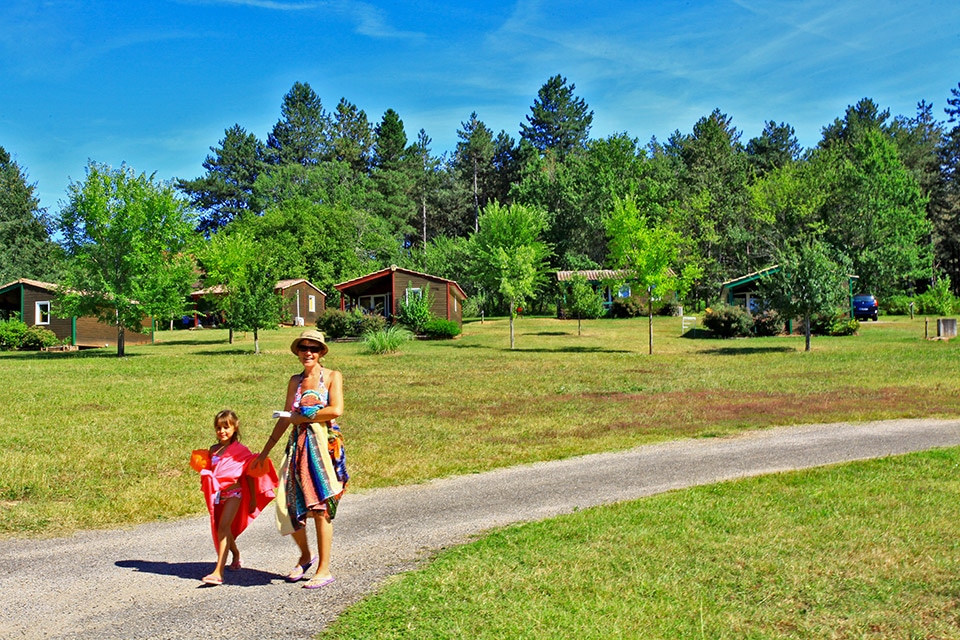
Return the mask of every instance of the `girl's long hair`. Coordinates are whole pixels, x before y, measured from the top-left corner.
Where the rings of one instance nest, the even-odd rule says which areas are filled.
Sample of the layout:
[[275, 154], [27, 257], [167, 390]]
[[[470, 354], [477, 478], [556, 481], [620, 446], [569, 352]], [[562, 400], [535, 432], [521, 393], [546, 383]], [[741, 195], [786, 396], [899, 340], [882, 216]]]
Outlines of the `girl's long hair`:
[[223, 423], [225, 423], [233, 427], [235, 431], [233, 436], [230, 442], [240, 442], [241, 438], [239, 422], [239, 419], [236, 413], [230, 409], [224, 409], [217, 413], [214, 419], [214, 425], [215, 429]]

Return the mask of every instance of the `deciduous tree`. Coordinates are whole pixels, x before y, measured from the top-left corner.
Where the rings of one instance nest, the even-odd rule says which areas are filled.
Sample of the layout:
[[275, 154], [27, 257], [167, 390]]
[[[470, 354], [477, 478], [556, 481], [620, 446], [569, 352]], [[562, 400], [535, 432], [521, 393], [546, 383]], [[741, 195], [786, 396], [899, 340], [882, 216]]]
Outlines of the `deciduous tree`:
[[510, 348], [514, 349], [514, 320], [517, 308], [534, 295], [544, 283], [551, 248], [539, 238], [546, 227], [546, 219], [543, 213], [537, 209], [517, 204], [505, 207], [493, 202], [486, 207], [481, 215], [480, 228], [472, 240], [476, 270], [489, 290], [498, 292], [509, 305], [510, 321]]
[[664, 224], [654, 222], [640, 209], [634, 196], [616, 200], [613, 212], [607, 223], [609, 239], [609, 259], [612, 266], [626, 270], [629, 274], [625, 279], [648, 294], [648, 316], [649, 354], [653, 353], [652, 307], [653, 297], [673, 293], [681, 302], [693, 283], [701, 274], [701, 270], [695, 263], [679, 264], [681, 247], [683, 240], [679, 233]]
[[58, 297], [64, 315], [80, 316], [95, 315], [102, 321], [118, 327], [117, 353], [121, 358], [125, 353], [125, 330], [141, 330], [145, 315], [165, 316], [174, 313], [189, 293], [194, 277], [190, 248], [196, 237], [194, 232], [195, 218], [185, 201], [179, 198], [171, 184], [156, 182], [153, 176], [138, 175], [124, 164], [118, 170], [90, 161], [83, 183], [71, 182], [68, 188], [68, 202], [61, 212], [58, 225], [68, 257], [67, 270]]

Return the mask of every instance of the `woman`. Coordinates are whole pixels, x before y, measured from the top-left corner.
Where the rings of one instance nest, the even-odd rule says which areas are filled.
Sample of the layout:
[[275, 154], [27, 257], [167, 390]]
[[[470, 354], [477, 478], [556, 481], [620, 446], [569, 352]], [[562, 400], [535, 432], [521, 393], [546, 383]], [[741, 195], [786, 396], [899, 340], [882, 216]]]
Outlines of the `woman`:
[[[285, 406], [287, 414], [279, 417], [271, 435], [255, 463], [259, 466], [264, 463], [270, 451], [289, 426], [293, 425], [288, 441], [276, 498], [278, 526], [282, 535], [291, 534], [300, 550], [299, 560], [286, 578], [290, 582], [299, 582], [313, 565], [317, 565], [315, 574], [303, 587], [310, 589], [320, 588], [333, 582], [330, 567], [334, 518], [339, 500], [345, 490], [348, 479], [341, 436], [336, 420], [343, 412], [342, 379], [340, 372], [324, 368], [320, 359], [329, 351], [322, 333], [316, 330], [305, 330], [291, 344], [291, 350], [298, 358], [303, 368], [302, 372], [291, 377], [288, 383]], [[308, 518], [313, 518], [317, 532], [318, 555], [311, 556], [305, 525]]]

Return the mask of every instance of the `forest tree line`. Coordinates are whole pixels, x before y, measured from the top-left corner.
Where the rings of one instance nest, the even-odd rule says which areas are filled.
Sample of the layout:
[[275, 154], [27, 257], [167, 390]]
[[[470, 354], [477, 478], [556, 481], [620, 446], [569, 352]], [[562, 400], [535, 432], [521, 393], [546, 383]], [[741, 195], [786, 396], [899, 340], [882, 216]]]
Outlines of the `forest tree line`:
[[[611, 266], [609, 221], [619, 205], [631, 201], [648, 224], [680, 238], [674, 270], [698, 273], [685, 302], [702, 307], [717, 299], [720, 283], [770, 266], [789, 246], [814, 239], [858, 276], [857, 288], [881, 297], [917, 293], [939, 281], [949, 281], [955, 293], [960, 292], [960, 86], [953, 88], [941, 120], [927, 101], [919, 101], [915, 115], [895, 115], [865, 97], [824, 127], [816, 147], [801, 149], [791, 124], [770, 120], [758, 135], [745, 141], [730, 116], [717, 109], [696, 121], [691, 131], [644, 143], [625, 132], [599, 139], [590, 137], [593, 112], [564, 76], [556, 75], [541, 87], [515, 138], [505, 131], [494, 133], [475, 112], [460, 124], [456, 149], [438, 155], [423, 128], [411, 136], [398, 113], [389, 108], [376, 123], [345, 97], [330, 110], [307, 83], [296, 82], [282, 100], [279, 119], [263, 141], [239, 124], [228, 127], [202, 163], [203, 174], [163, 184], [166, 202], [189, 222], [196, 244], [179, 237], [164, 253], [191, 253], [204, 271], [223, 268], [224, 254], [203, 250], [212, 245], [254, 247], [258, 268], [271, 279], [306, 278], [334, 297], [333, 285], [392, 264], [455, 280], [487, 314], [505, 311], [506, 298], [484, 281], [474, 242], [485, 211], [494, 205], [539, 211], [544, 220], [538, 240], [546, 249], [545, 270], [593, 269]], [[108, 168], [91, 162], [85, 180], [70, 185], [65, 208], [55, 216], [42, 209], [24, 170], [0, 147], [0, 282], [26, 277], [61, 283], [87, 238], [76, 208], [90, 205], [92, 178], [109, 178]], [[554, 293], [542, 286], [533, 305], [543, 311], [554, 302]]]

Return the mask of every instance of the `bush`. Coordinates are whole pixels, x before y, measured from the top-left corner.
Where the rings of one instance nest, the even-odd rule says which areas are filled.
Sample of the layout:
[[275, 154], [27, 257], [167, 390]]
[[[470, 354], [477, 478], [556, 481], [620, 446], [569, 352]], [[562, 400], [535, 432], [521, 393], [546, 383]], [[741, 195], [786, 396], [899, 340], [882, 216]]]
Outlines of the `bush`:
[[427, 336], [434, 339], [451, 339], [461, 333], [461, 329], [457, 322], [439, 318], [435, 318], [427, 323], [423, 329], [423, 333]]
[[328, 339], [336, 339], [346, 337], [359, 337], [367, 333], [374, 332], [384, 329], [386, 325], [386, 319], [378, 313], [365, 313], [357, 308], [348, 312], [337, 309], [326, 309], [317, 319], [317, 326]]
[[61, 344], [60, 340], [53, 331], [40, 326], [31, 326], [25, 331], [19, 348], [27, 350], [39, 350], [46, 347], [51, 347]]
[[754, 335], [762, 337], [767, 337], [780, 335], [784, 329], [784, 322], [779, 313], [771, 309], [754, 314], [753, 319], [753, 331]]
[[882, 308], [886, 314], [895, 315], [910, 315], [910, 304], [912, 300], [909, 296], [901, 295], [895, 295], [883, 301]]
[[815, 314], [811, 317], [811, 333], [816, 335], [825, 336], [839, 336], [854, 335], [859, 329], [860, 323], [855, 319], [851, 319], [843, 312], [838, 310], [829, 313]]
[[20, 348], [23, 342], [24, 335], [27, 333], [28, 328], [26, 324], [18, 319], [8, 319], [10, 320], [0, 321], [0, 350], [14, 350]]
[[403, 343], [413, 339], [413, 334], [408, 330], [402, 327], [394, 325], [381, 330], [364, 334], [363, 339], [363, 343], [368, 353], [379, 355], [398, 352]]
[[318, 317], [316, 323], [318, 329], [324, 334], [327, 339], [333, 340], [352, 335], [354, 321], [350, 313], [334, 308], [326, 308]]
[[712, 332], [714, 336], [722, 338], [749, 336], [753, 328], [753, 319], [744, 307], [724, 305], [713, 308], [707, 308], [703, 320], [703, 325]]
[[354, 316], [353, 320], [354, 324], [352, 331], [350, 335], [355, 336], [362, 336], [366, 334], [381, 331], [386, 328], [387, 322], [385, 318], [378, 313], [360, 313], [354, 312]]
[[613, 299], [610, 311], [610, 315], [615, 318], [632, 318], [646, 315], [646, 299], [636, 295], [632, 295], [625, 298], [617, 297]]
[[423, 333], [424, 325], [434, 318], [431, 310], [431, 298], [428, 287], [417, 293], [409, 286], [405, 295], [397, 304], [397, 321], [417, 334]]
[[957, 305], [957, 301], [950, 288], [951, 286], [949, 277], [942, 277], [937, 280], [935, 284], [926, 291], [916, 297], [916, 311], [921, 314], [946, 316], [952, 314]]

